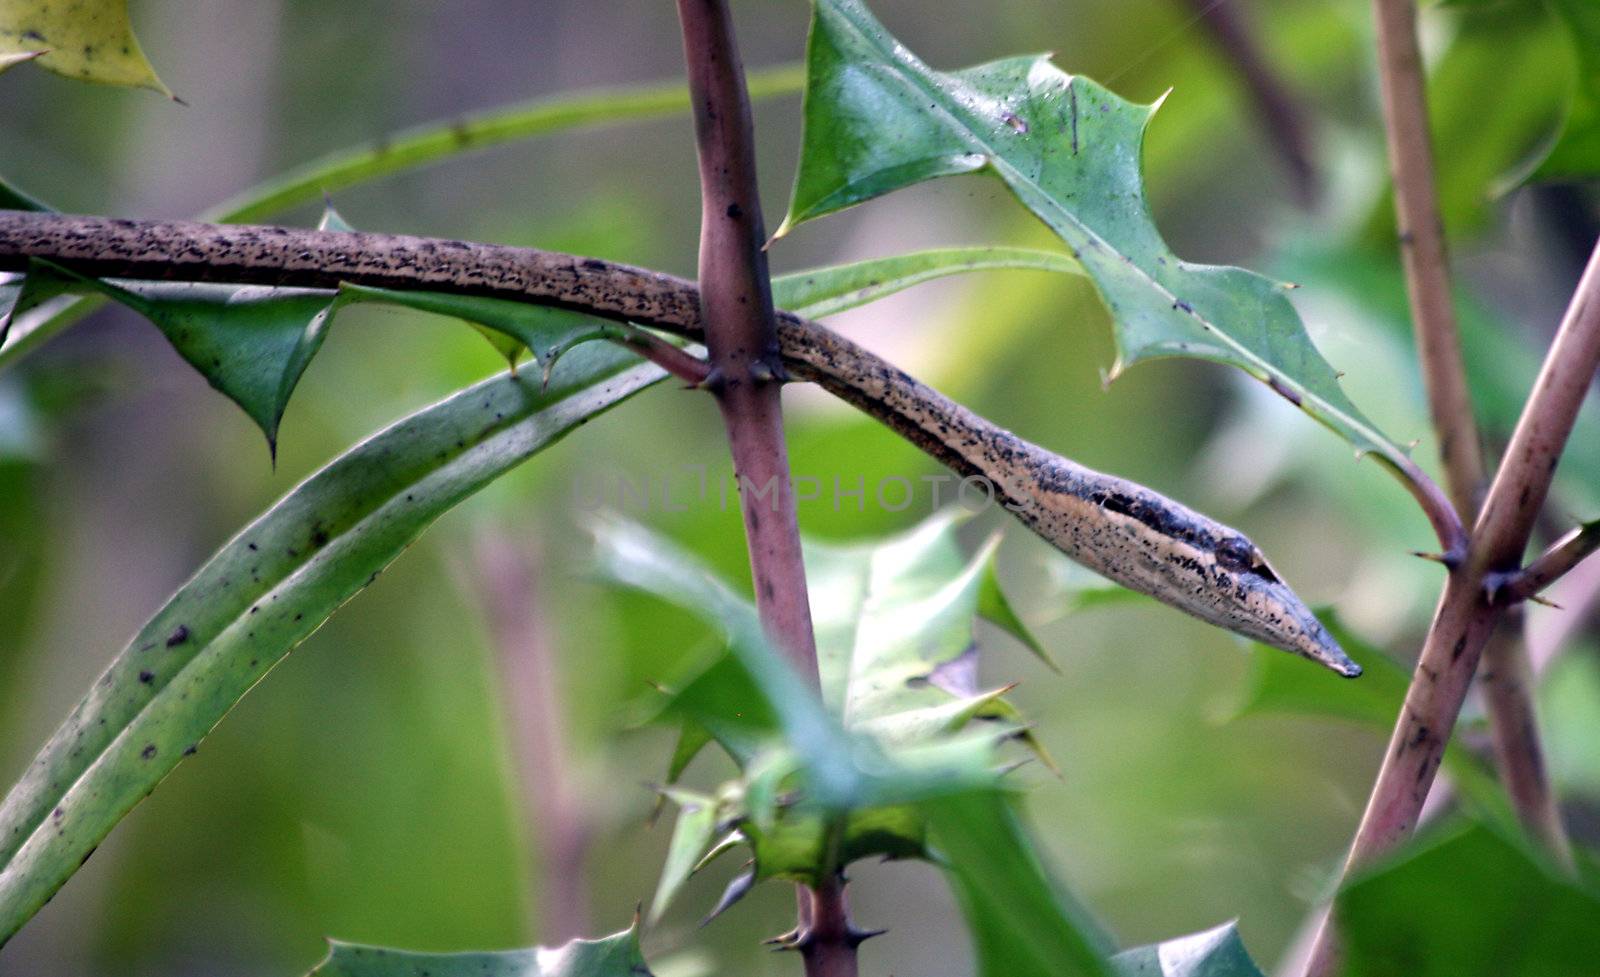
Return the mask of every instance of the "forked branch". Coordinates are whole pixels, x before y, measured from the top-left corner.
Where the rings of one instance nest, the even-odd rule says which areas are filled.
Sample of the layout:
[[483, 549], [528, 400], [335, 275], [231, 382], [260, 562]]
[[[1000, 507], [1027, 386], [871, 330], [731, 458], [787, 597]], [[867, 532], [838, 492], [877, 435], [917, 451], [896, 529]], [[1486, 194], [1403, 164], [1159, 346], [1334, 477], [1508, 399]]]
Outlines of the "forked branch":
[[[1466, 560], [1449, 578], [1422, 651], [1415, 674], [1345, 866], [1346, 874], [1396, 845], [1413, 831], [1482, 653], [1504, 612], [1504, 606], [1489, 599], [1487, 581], [1516, 570], [1546, 496], [1559, 458], [1600, 361], [1600, 249], [1596, 247], [1545, 360], [1476, 522]], [[1339, 958], [1332, 921], [1327, 921], [1318, 935], [1307, 970], [1308, 977], [1329, 977], [1338, 972]]]

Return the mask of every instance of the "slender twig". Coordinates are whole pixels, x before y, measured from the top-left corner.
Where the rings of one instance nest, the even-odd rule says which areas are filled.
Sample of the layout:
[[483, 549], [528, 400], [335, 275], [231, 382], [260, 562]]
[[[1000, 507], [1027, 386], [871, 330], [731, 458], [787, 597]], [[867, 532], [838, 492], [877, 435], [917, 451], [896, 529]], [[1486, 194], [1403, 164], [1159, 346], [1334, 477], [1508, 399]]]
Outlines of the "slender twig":
[[[1423, 69], [1417, 38], [1413, 0], [1375, 0], [1381, 90], [1403, 264], [1422, 373], [1451, 500], [1463, 519], [1470, 520], [1476, 512], [1485, 473], [1479, 433], [1471, 403], [1450, 290], [1450, 274], [1436, 192]], [[1497, 765], [1519, 818], [1535, 836], [1545, 839], [1558, 859], [1571, 860], [1555, 797], [1548, 783], [1529, 682], [1521, 680], [1530, 674], [1520, 629], [1504, 628], [1484, 651], [1484, 672], [1499, 678], [1486, 697], [1495, 737]]]
[[[765, 251], [765, 232], [759, 197], [751, 114], [731, 16], [726, 0], [678, 0], [697, 141], [702, 197], [699, 279], [705, 341], [712, 370], [704, 385], [717, 397], [733, 456], [760, 618], [769, 636], [815, 686], [820, 681], [783, 426], [781, 392], [784, 373]], [[796, 939], [808, 977], [855, 977], [858, 964], [841, 883], [798, 890]]]
[[1486, 646], [1478, 674], [1488, 712], [1493, 753], [1504, 786], [1526, 830], [1569, 870], [1573, 866], [1571, 844], [1551, 789], [1534, 708], [1534, 678], [1523, 640], [1524, 614], [1521, 606], [1508, 609]]
[[469, 590], [480, 598], [507, 693], [507, 710], [530, 826], [539, 849], [539, 937], [555, 945], [590, 932], [588, 921], [589, 892], [583, 869], [588, 848], [589, 832], [580, 793], [571, 773], [557, 663], [541, 602], [538, 562], [531, 546], [484, 533], [474, 543], [472, 568], [461, 571]]
[[1212, 0], [1185, 0], [1210, 32], [1218, 48], [1237, 72], [1256, 108], [1264, 133], [1284, 164], [1296, 202], [1303, 208], [1311, 208], [1316, 202], [1319, 190], [1319, 180], [1309, 143], [1306, 113], [1299, 97], [1271, 65], [1249, 24], [1234, 4]]
[[660, 366], [692, 387], [704, 385], [710, 375], [710, 366], [703, 360], [647, 332], [637, 329], [628, 329], [613, 338], [614, 342], [631, 349]]
[[[1557, 462], [1600, 361], [1600, 251], [1597, 247], [1562, 321], [1475, 524], [1466, 560], [1449, 578], [1422, 651], [1415, 674], [1344, 868], [1347, 875], [1407, 837], [1415, 826], [1480, 657], [1505, 609], [1490, 599], [1487, 584], [1493, 575], [1516, 569], [1546, 497]], [[1339, 959], [1333, 925], [1325, 924], [1318, 936], [1307, 970], [1308, 977], [1328, 977], [1338, 971]]]
[[1477, 494], [1483, 478], [1483, 461], [1467, 386], [1451, 297], [1443, 227], [1438, 209], [1425, 92], [1424, 70], [1417, 40], [1414, 3], [1410, 0], [1375, 0], [1382, 104], [1386, 125], [1400, 243], [1420, 361], [1447, 482], [1456, 508], [1468, 521], [1477, 508]]
[[1511, 575], [1496, 591], [1494, 596], [1505, 603], [1530, 599], [1570, 571], [1600, 548], [1600, 521], [1594, 521], [1573, 529], [1520, 571]]

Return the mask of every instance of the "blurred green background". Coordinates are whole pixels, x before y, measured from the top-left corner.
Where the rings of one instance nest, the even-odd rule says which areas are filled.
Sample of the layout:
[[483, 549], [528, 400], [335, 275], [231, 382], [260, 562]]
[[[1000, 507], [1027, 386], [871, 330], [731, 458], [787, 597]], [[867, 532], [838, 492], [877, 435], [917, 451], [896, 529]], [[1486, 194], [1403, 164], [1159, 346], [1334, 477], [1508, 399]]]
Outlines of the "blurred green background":
[[[621, 929], [653, 889], [668, 831], [646, 827], [672, 738], [666, 730], [628, 730], [632, 703], [704, 647], [707, 633], [687, 616], [586, 582], [582, 503], [594, 488], [649, 481], [658, 498], [632, 514], [684, 540], [735, 578], [747, 577], [737, 512], [691, 497], [700, 464], [715, 484], [728, 469], [719, 421], [708, 398], [664, 386], [580, 431], [449, 516], [263, 682], [0, 956], [0, 975], [294, 975], [320, 956], [322, 936], [430, 950], [499, 947]], [[131, 313], [107, 309], [0, 378], [0, 781], [9, 782], [117, 650], [214, 548], [307, 474], [362, 436], [504, 365], [481, 339], [447, 321], [362, 308], [343, 313], [286, 414], [275, 469], [258, 432]], [[1036, 775], [1028, 813], [1056, 868], [1126, 943], [1147, 942], [1235, 918], [1262, 963], [1280, 959], [1343, 851], [1384, 746], [1380, 735], [1337, 721], [1255, 716], [1228, 721], [1261, 652], [1151, 603], [1072, 610], [1054, 551], [991, 511], [969, 527], [973, 538], [1007, 525], [1002, 569], [1019, 605], [1063, 667], [1058, 676], [991, 631], [985, 679], [1011, 681], [1063, 776]], [[187, 107], [18, 68], [0, 80], [0, 172], [65, 211], [185, 217], [282, 168], [406, 125], [565, 89], [676, 78], [682, 69], [674, 6], [664, 2], [141, 0], [132, 7], [147, 53]], [[1146, 148], [1156, 220], [1186, 259], [1240, 263], [1294, 280], [1310, 330], [1360, 406], [1434, 465], [1393, 259], [1366, 4], [1360, 0], [1228, 0], [1307, 111], [1322, 204], [1303, 210], [1230, 63], [1182, 0], [877, 1], [873, 8], [910, 47], [941, 68], [1039, 50], [1137, 100], [1169, 94]], [[1156, 362], [1102, 388], [1113, 354], [1107, 317], [1082, 279], [1011, 273], [940, 282], [839, 317], [837, 327], [1018, 433], [1091, 466], [1139, 480], [1247, 531], [1309, 602], [1334, 606], [1353, 631], [1405, 661], [1416, 648], [1442, 573], [1406, 554], [1433, 545], [1428, 525], [1396, 482], [1264, 389], [1208, 364]], [[1499, 444], [1594, 235], [1595, 201], [1574, 188], [1523, 189], [1491, 201], [1488, 192], [1552, 127], [1571, 57], [1564, 35], [1523, 11], [1428, 12], [1423, 38], [1437, 66], [1442, 178], [1483, 406]], [[690, 124], [682, 117], [536, 139], [337, 194], [333, 202], [356, 227], [561, 248], [693, 275], [699, 205]], [[775, 272], [955, 243], [1051, 243], [992, 180], [963, 177], [917, 188], [802, 228], [771, 249]], [[899, 476], [923, 487], [904, 511], [824, 497], [801, 507], [802, 528], [821, 537], [860, 537], [908, 525], [928, 513], [931, 461], [814, 390], [790, 389], [792, 466], [827, 487]], [[969, 949], [938, 874], [924, 865], [858, 865], [853, 913], [890, 933], [864, 949], [865, 973], [937, 976], [970, 973]], [[767, 886], [703, 931], [695, 926], [735, 866], [698, 878], [645, 944], [660, 975], [797, 973], [797, 961], [757, 946], [793, 922], [787, 888]], [[1593, 624], [1537, 609], [1535, 633], [1572, 628], [1551, 751], [1581, 834], [1594, 835], [1599, 760], [1585, 717], [1600, 711]], [[748, 66], [800, 58], [809, 8], [798, 0], [735, 3]], [[781, 216], [800, 138], [798, 96], [755, 107], [768, 227]], [[481, 595], [506, 581], [507, 547], [529, 577], [534, 640], [510, 647], [488, 627]], [[1593, 519], [1600, 492], [1600, 437], [1587, 420], [1552, 510]], [[704, 784], [727, 772], [706, 758], [690, 774]], [[664, 479], [688, 510], [668, 512], [658, 497]]]

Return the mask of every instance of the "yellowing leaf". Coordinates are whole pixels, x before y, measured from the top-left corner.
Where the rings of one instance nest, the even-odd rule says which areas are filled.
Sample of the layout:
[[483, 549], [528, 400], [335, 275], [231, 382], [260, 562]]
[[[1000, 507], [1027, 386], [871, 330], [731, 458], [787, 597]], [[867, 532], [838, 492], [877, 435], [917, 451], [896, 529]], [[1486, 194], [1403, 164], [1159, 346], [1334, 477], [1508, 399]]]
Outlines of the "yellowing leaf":
[[150, 89], [172, 98], [172, 93], [156, 75], [134, 35], [128, 15], [126, 0], [0, 0], [0, 71], [16, 62], [17, 56], [36, 57], [39, 65], [60, 75], [98, 83]]

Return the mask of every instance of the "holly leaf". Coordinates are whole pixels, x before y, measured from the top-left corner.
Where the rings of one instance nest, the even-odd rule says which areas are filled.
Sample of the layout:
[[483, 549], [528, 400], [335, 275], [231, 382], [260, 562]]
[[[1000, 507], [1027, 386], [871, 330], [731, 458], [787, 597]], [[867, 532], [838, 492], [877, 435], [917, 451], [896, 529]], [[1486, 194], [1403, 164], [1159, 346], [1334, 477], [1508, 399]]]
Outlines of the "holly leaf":
[[1251, 958], [1238, 934], [1235, 922], [1228, 922], [1213, 929], [1122, 952], [1112, 958], [1112, 966], [1117, 977], [1265, 977]]
[[132, 29], [125, 0], [0, 0], [0, 55], [32, 55], [40, 66], [60, 75], [103, 84], [149, 89], [171, 98], [173, 93], [162, 83], [147, 60]]
[[1146, 359], [1183, 355], [1241, 367], [1349, 441], [1359, 453], [1375, 452], [1404, 469], [1404, 452], [1379, 431], [1343, 394], [1334, 371], [1313, 345], [1286, 294], [1288, 286], [1238, 268], [1192, 264], [1178, 259], [1161, 239], [1146, 202], [1140, 166], [1144, 131], [1156, 107], [1129, 103], [1087, 78], [1066, 74], [1043, 57], [1011, 58], [956, 72], [936, 72], [894, 39], [859, 0], [816, 0], [810, 34], [802, 159], [781, 235], [801, 223], [930, 178], [985, 170], [999, 177], [1025, 206], [1061, 238], [1097, 288], [1115, 320], [1118, 355], [1110, 376]]
[[[846, 734], [869, 743], [893, 762], [972, 760], [992, 770], [994, 747], [1007, 738], [1021, 739], [1048, 762], [1002, 689], [978, 689], [974, 628], [996, 538], [969, 560], [957, 545], [958, 511], [933, 517], [907, 533], [856, 545], [807, 543], [806, 555], [824, 703]], [[805, 804], [797, 773], [804, 765], [777, 735], [783, 721], [733, 657], [722, 655], [672, 693], [669, 712], [686, 722], [669, 772], [675, 777], [705, 742], [717, 741], [741, 768], [742, 776], [709, 796], [666, 789], [662, 793], [681, 807], [669, 861], [651, 911], [657, 917], [688, 876], [689, 847], [704, 851], [730, 825], [753, 853], [752, 882], [781, 878], [813, 882], [837, 868], [864, 857], [924, 857], [927, 827], [920, 813], [905, 804], [860, 804], [833, 814]], [[712, 579], [705, 566], [667, 541], [631, 524], [600, 524], [601, 567], [612, 576], [698, 611], [681, 582]], [[647, 575], [625, 570], [645, 553], [652, 554], [656, 569]], [[738, 600], [721, 584], [716, 602]], [[753, 616], [753, 609], [741, 601], [739, 616]]]
[[638, 923], [626, 930], [598, 940], [574, 940], [555, 948], [537, 947], [504, 951], [433, 954], [331, 941], [329, 953], [306, 977], [651, 977], [639, 943]]
[[186, 361], [202, 374], [213, 387], [233, 401], [260, 427], [275, 458], [279, 424], [293, 390], [322, 343], [334, 309], [335, 293], [318, 290], [200, 284], [117, 282], [92, 279], [44, 262], [35, 262], [15, 303], [14, 316], [67, 292], [98, 292], [138, 312], [153, 323]]

